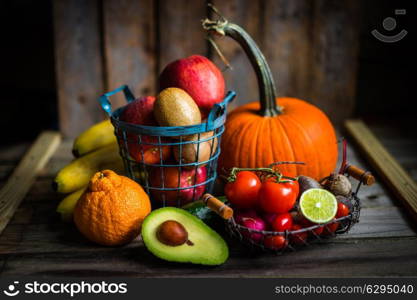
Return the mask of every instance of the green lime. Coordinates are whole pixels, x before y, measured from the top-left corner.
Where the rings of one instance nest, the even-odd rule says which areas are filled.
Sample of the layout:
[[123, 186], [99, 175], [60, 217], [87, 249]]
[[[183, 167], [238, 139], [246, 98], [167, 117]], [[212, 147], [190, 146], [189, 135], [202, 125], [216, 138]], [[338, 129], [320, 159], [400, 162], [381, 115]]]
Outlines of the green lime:
[[305, 218], [312, 222], [320, 224], [325, 223], [333, 219], [337, 212], [338, 204], [335, 196], [330, 192], [326, 190], [318, 188], [314, 188], [306, 191], [301, 195], [299, 203], [300, 208], [301, 212]]

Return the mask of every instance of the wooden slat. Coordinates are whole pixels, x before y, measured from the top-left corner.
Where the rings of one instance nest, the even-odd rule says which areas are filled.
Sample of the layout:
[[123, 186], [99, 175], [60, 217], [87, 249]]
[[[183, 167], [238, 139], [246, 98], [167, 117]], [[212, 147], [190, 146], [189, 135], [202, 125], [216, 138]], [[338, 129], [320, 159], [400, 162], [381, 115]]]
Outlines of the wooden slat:
[[194, 54], [207, 55], [207, 45], [205, 39], [205, 34], [201, 26], [201, 20], [206, 16], [206, 1], [202, 0], [160, 0], [158, 3], [158, 50], [159, 60], [158, 65], [159, 73], [169, 63], [175, 60], [189, 56]]
[[312, 57], [311, 47], [312, 47], [311, 33], [312, 29], [312, 20], [313, 2], [306, 1], [268, 0], [263, 2], [265, 6], [264, 15], [263, 47], [265, 56], [273, 73], [277, 88], [278, 96], [285, 96], [294, 97], [310, 101], [310, 96], [311, 82], [314, 77], [310, 66]]
[[0, 182], [7, 179], [11, 172], [14, 168], [16, 164], [14, 163], [2, 163], [2, 165], [0, 165]]
[[61, 138], [59, 133], [50, 131], [51, 132], [43, 132], [25, 155], [19, 164], [0, 191], [0, 234], [8, 223], [24, 197], [34, 182], [39, 171], [43, 168], [58, 146], [60, 142]]
[[342, 121], [352, 114], [355, 102], [358, 46], [359, 26], [358, 17], [360, 12], [358, 0], [343, 0], [339, 1], [325, 0], [319, 0], [314, 2], [315, 7], [313, 27], [313, 41], [311, 50], [313, 55], [311, 68], [312, 72], [311, 79], [311, 102], [324, 110], [335, 123], [342, 124]]
[[[156, 58], [155, 51], [155, 38], [156, 40], [155, 28], [154, 7], [155, 1], [149, 0], [142, 1], [132, 0], [104, 0], [103, 5], [104, 35], [105, 55], [106, 61], [107, 89], [112, 90], [123, 84], [128, 84], [132, 89], [135, 95], [139, 96], [152, 95], [155, 93]], [[112, 97], [112, 103], [114, 109], [127, 103], [121, 94]]]
[[267, 255], [251, 255], [239, 248], [232, 247], [231, 257], [225, 264], [217, 268], [187, 264], [175, 264], [160, 260], [147, 251], [145, 247], [141, 245], [127, 248], [107, 248], [101, 247], [102, 251], [87, 251], [79, 252], [69, 251], [57, 253], [15, 254], [9, 255], [1, 276], [20, 275], [45, 276], [113, 276], [125, 277], [129, 276], [142, 277], [287, 277], [326, 277], [403, 276], [415, 276], [417, 269], [417, 238], [399, 239], [342, 240], [332, 244], [316, 245], [300, 251], [287, 254], [283, 256]]
[[379, 207], [375, 208], [363, 208], [361, 211], [360, 222], [354, 226], [352, 228], [347, 234], [339, 235], [337, 239], [373, 238], [404, 237], [416, 237], [417, 235], [415, 228], [405, 217], [406, 212], [403, 208], [395, 207]]
[[[228, 108], [230, 110], [237, 106], [250, 102], [259, 100], [259, 95], [257, 81], [254, 71], [246, 55], [240, 45], [235, 41], [228, 37], [219, 38], [215, 37], [213, 39], [219, 47], [221, 51], [230, 63], [233, 69], [226, 69], [225, 66], [214, 49], [210, 48], [210, 57], [223, 72], [226, 82], [226, 86], [227, 90], [233, 90], [237, 92], [236, 98]], [[261, 42], [260, 38], [261, 34], [261, 17], [260, 10], [262, 1], [258, 0], [233, 0], [229, 1], [213, 0], [212, 3], [219, 11], [223, 15], [232, 22], [237, 24], [242, 27], [255, 39], [257, 43]], [[218, 17], [214, 15], [210, 18], [216, 19]]]
[[63, 0], [61, 1], [53, 1], [56, 74], [56, 81], [58, 90], [60, 130], [65, 137], [74, 137], [89, 126], [100, 120], [103, 116], [97, 101], [98, 96], [103, 92], [103, 86], [102, 59], [100, 47], [99, 8], [97, 0], [86, 1], [82, 0]]
[[345, 124], [347, 131], [353, 138], [369, 161], [379, 174], [382, 179], [392, 190], [395, 196], [402, 202], [413, 217], [417, 221], [417, 185], [416, 183], [395, 159], [383, 146], [368, 128], [365, 123], [360, 120], [348, 120]]
[[0, 148], [0, 164], [7, 163], [16, 163], [20, 159], [30, 146], [30, 143], [29, 143], [23, 142], [25, 143], [19, 143], [11, 145], [2, 145]]

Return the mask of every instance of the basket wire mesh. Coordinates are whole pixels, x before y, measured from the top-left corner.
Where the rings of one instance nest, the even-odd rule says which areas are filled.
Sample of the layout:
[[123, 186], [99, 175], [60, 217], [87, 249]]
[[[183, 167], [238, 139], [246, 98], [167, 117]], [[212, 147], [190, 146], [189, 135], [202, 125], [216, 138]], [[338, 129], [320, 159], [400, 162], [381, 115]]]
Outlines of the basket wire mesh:
[[[226, 230], [231, 236], [237, 239], [243, 244], [253, 251], [270, 252], [277, 254], [281, 254], [290, 251], [294, 251], [304, 246], [323, 241], [341, 234], [347, 233], [355, 224], [359, 222], [361, 205], [358, 194], [363, 182], [362, 177], [366, 176], [370, 172], [364, 172], [358, 180], [355, 190], [347, 198], [350, 204], [350, 212], [348, 215], [335, 219], [323, 224], [316, 224], [296, 230], [287, 230], [282, 232], [266, 230], [258, 230], [249, 228], [237, 223], [234, 217], [225, 220]], [[272, 236], [283, 236], [285, 239], [285, 244], [281, 247], [276, 249], [265, 246], [265, 239]], [[263, 171], [257, 172], [260, 177], [266, 175], [268, 167]], [[297, 203], [293, 211], [297, 211]], [[330, 228], [336, 226], [336, 230]], [[349, 174], [345, 175], [350, 178]]]
[[[133, 94], [127, 86], [123, 85], [117, 89], [101, 96], [99, 101], [104, 111], [108, 114], [115, 129], [115, 133], [119, 146], [119, 151], [124, 163], [125, 171], [130, 178], [141, 184], [152, 200], [154, 206], [175, 206], [180, 207], [187, 203], [198, 200], [204, 192], [211, 192], [217, 175], [217, 161], [220, 154], [221, 137], [224, 131], [227, 104], [234, 100], [235, 92], [229, 91], [221, 103], [215, 104], [209, 114], [206, 122], [200, 124], [189, 126], [168, 127], [140, 125], [125, 122], [120, 118], [125, 106], [112, 111], [109, 97], [123, 91], [128, 104], [135, 100]], [[185, 155], [185, 149], [191, 149], [196, 153], [189, 155]], [[174, 150], [178, 157], [172, 157]]]

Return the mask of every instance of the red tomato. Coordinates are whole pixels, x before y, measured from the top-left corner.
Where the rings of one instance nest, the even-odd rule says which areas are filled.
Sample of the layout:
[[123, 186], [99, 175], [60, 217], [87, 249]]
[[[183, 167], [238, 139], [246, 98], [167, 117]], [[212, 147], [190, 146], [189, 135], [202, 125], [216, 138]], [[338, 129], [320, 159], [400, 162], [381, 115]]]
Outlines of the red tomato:
[[[305, 218], [302, 218], [300, 222], [301, 225], [305, 228], [306, 228], [317, 225], [317, 224], [314, 223], [310, 221]], [[314, 236], [314, 234], [319, 235], [323, 234], [324, 226], [321, 227], [319, 227], [309, 232], [309, 235]]]
[[280, 214], [288, 212], [294, 205], [296, 201], [298, 195], [299, 187], [297, 181], [291, 181], [287, 183], [264, 182], [261, 187], [259, 191], [259, 201], [261, 208], [264, 212], [272, 213], [276, 213]]
[[269, 249], [276, 250], [278, 250], [286, 247], [288, 243], [284, 236], [276, 235], [270, 235], [272, 236], [267, 236], [264, 240], [264, 246]]
[[349, 215], [350, 211], [348, 206], [341, 202], [338, 203], [338, 208], [336, 216], [336, 218], [339, 218]]
[[334, 233], [338, 228], [340, 224], [339, 222], [336, 222], [332, 223], [328, 225], [324, 226], [323, 233], [324, 236], [331, 235], [335, 234]]
[[225, 187], [225, 194], [227, 198], [231, 203], [234, 207], [241, 209], [246, 209], [253, 208], [256, 206], [258, 199], [258, 193], [261, 186], [261, 181], [255, 173], [248, 171], [241, 171], [237, 173], [235, 181], [227, 183]]
[[[307, 232], [301, 232], [303, 233], [291, 234], [290, 236], [290, 240], [292, 244], [300, 245], [304, 245], [304, 243], [307, 239], [308, 236]], [[303, 227], [298, 224], [294, 224], [291, 230], [294, 231], [302, 229], [302, 228]]]
[[273, 230], [280, 232], [284, 232], [286, 230], [290, 230], [293, 224], [293, 222], [291, 214], [287, 213], [285, 213], [276, 216], [272, 223], [272, 226]]
[[262, 182], [277, 182], [277, 177], [273, 176], [268, 177], [264, 178]]

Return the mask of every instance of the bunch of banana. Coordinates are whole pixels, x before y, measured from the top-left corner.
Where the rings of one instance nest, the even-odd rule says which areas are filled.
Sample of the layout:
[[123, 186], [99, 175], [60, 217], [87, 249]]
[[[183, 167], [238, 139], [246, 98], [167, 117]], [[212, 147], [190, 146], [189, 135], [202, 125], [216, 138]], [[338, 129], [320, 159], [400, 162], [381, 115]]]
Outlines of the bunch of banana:
[[57, 192], [68, 194], [61, 202], [56, 209], [61, 215], [62, 220], [67, 221], [71, 221], [74, 208], [78, 200], [84, 192], [91, 177], [98, 171], [105, 169], [109, 169], [114, 171], [119, 174], [124, 173], [123, 162], [119, 155], [119, 151], [115, 135], [113, 126], [108, 119], [94, 125], [82, 133], [75, 139], [72, 152], [76, 158], [70, 163], [59, 171], [53, 183], [53, 187]]
[[92, 126], [79, 135], [74, 141], [73, 145], [72, 152], [75, 157], [79, 157], [105, 146], [112, 144], [117, 142], [115, 135], [113, 134], [114, 128], [112, 124], [109, 119], [107, 119]]

